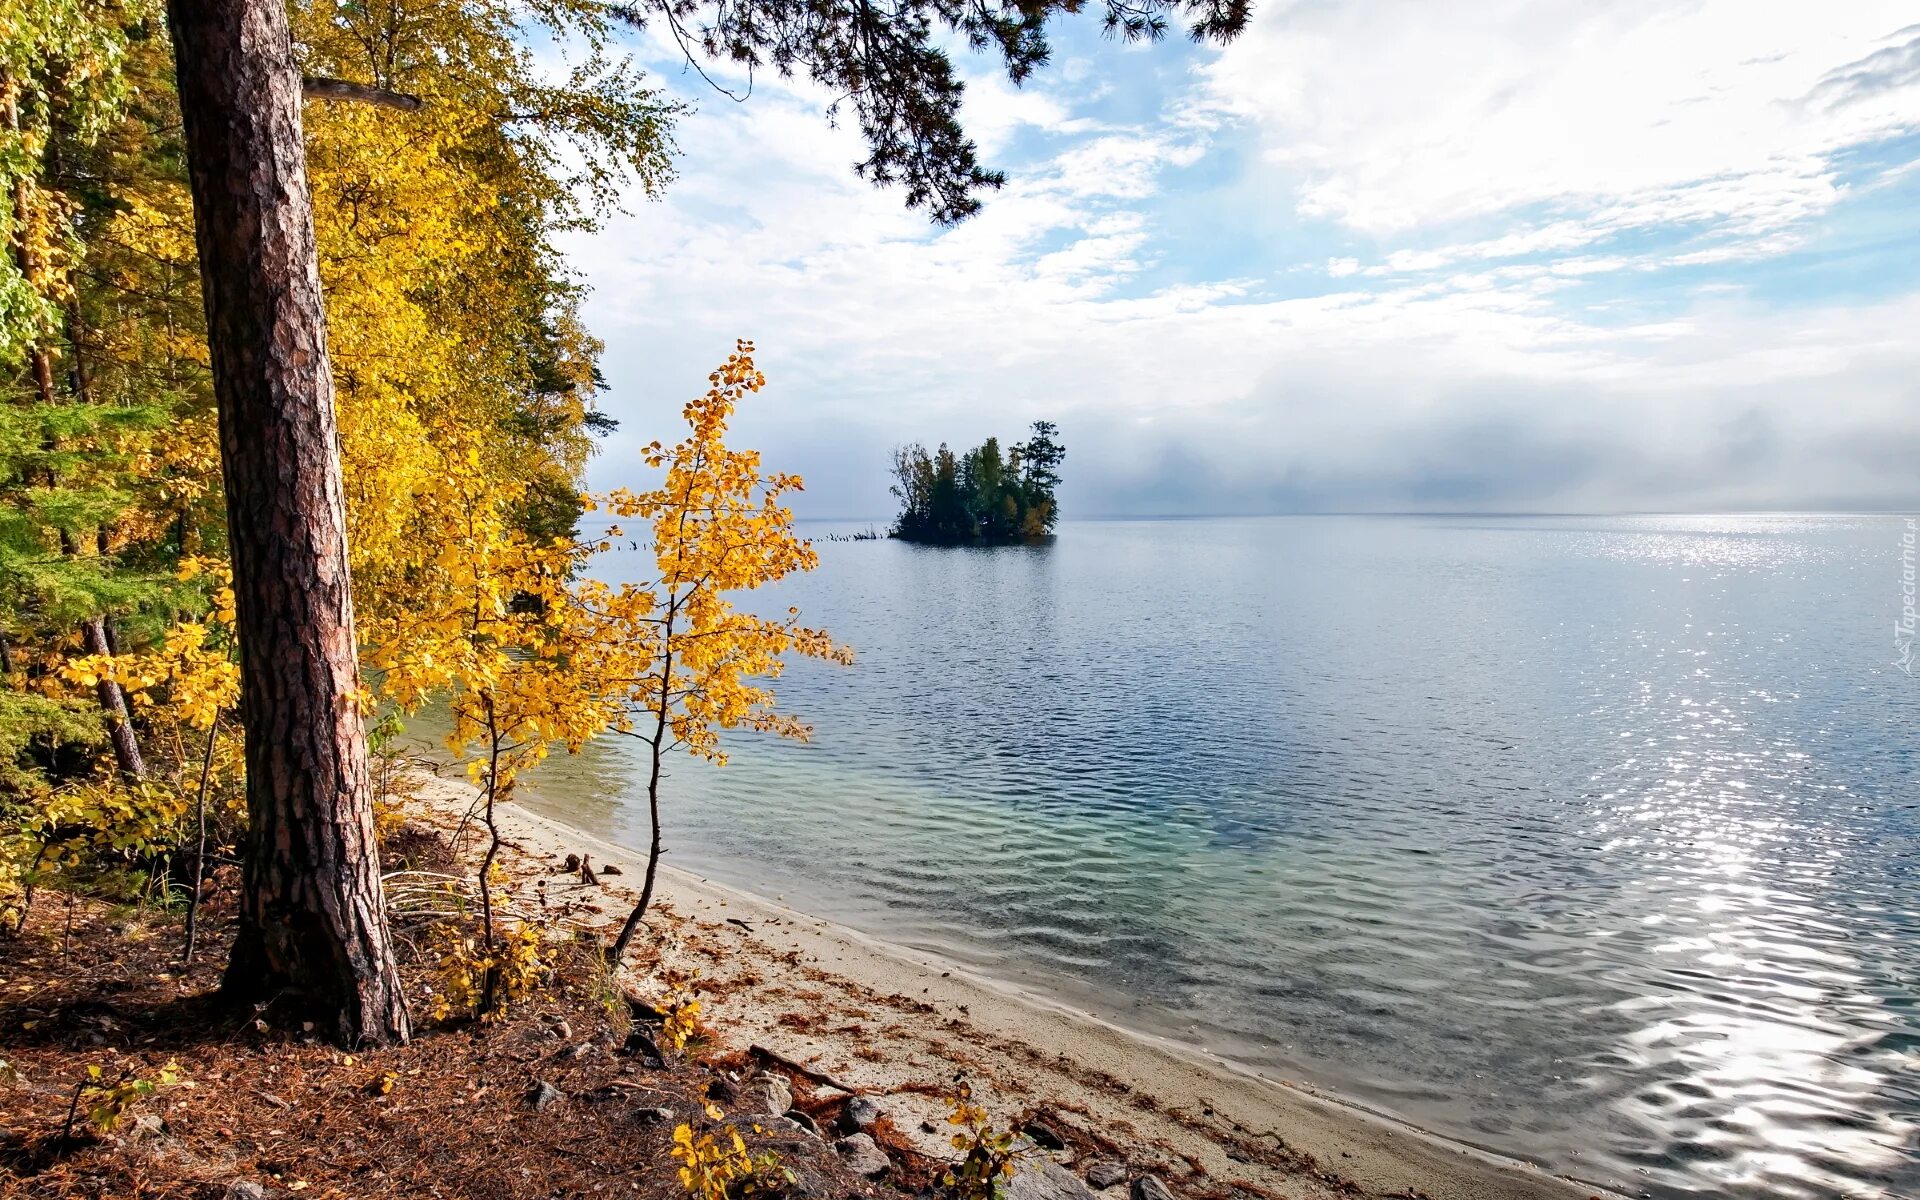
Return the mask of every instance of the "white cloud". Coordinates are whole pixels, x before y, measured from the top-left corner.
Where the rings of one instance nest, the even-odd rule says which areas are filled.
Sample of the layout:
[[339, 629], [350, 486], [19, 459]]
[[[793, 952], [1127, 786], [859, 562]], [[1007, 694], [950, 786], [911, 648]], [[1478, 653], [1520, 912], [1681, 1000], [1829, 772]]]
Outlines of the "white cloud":
[[1905, 44], [1914, 10], [1908, 0], [1861, 0], [1825, 5], [1786, 0], [1628, 0], [1599, 6], [1579, 0], [1492, 0], [1464, 7], [1413, 0], [1376, 0], [1363, 4], [1294, 3], [1264, 10], [1250, 32], [1204, 71], [1207, 95], [1218, 110], [1256, 123], [1270, 161], [1297, 184], [1299, 210], [1378, 235], [1534, 205], [1594, 206], [1608, 228], [1699, 219], [1769, 230], [1834, 202], [1835, 189], [1826, 156], [1843, 146], [1920, 127], [1920, 73], [1876, 57]]
[[1007, 146], [1015, 134], [1025, 128], [1056, 136], [1087, 133], [1099, 129], [1098, 122], [1076, 114], [1044, 84], [1031, 82], [1024, 86], [1015, 86], [999, 71], [985, 70], [966, 74], [966, 128], [988, 158], [996, 157]]

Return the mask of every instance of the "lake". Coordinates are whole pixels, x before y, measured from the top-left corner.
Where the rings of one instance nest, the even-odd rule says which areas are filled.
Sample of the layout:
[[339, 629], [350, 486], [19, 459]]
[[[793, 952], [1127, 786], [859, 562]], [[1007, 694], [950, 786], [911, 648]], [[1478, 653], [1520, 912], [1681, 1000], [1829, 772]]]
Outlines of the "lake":
[[[771, 613], [793, 603], [860, 652], [853, 668], [802, 662], [777, 684], [784, 705], [815, 725], [810, 745], [735, 737], [727, 768], [676, 759], [666, 788], [668, 861], [1292, 1079], [1311, 1080], [1450, 1136], [1640, 1195], [1753, 1197], [1920, 1196], [1920, 682], [1894, 667], [1904, 519], [1880, 516], [1773, 515], [1714, 517], [1335, 517], [1066, 523], [1052, 545], [940, 550], [885, 541], [823, 544], [819, 571], [749, 599]], [[632, 845], [645, 833], [631, 746], [607, 744], [541, 768], [528, 803]], [[645, 566], [631, 551], [605, 560], [607, 578]]]

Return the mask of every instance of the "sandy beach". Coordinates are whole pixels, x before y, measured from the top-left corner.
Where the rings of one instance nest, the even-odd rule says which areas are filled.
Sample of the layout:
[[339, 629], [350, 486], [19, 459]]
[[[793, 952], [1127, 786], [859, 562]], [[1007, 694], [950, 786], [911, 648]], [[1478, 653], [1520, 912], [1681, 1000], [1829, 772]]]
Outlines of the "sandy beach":
[[[1262, 1077], [1194, 1049], [1126, 1030], [1089, 1014], [744, 892], [663, 865], [655, 907], [629, 973], [629, 987], [646, 995], [652, 973], [696, 973], [709, 994], [702, 1016], [730, 1048], [762, 1047], [884, 1104], [898, 1129], [927, 1154], [945, 1155], [940, 1091], [962, 1071], [996, 1119], [1036, 1112], [1176, 1187], [1291, 1197], [1425, 1197], [1429, 1200], [1576, 1200], [1610, 1194], [1478, 1149], [1445, 1140], [1326, 1094]], [[502, 805], [497, 818], [509, 848], [505, 864], [518, 902], [582, 925], [596, 927], [621, 918], [638, 894], [645, 856], [513, 805]], [[476, 793], [468, 783], [418, 772], [410, 814], [472, 844], [486, 834], [472, 815]], [[590, 886], [560, 865], [570, 853], [619, 871]]]

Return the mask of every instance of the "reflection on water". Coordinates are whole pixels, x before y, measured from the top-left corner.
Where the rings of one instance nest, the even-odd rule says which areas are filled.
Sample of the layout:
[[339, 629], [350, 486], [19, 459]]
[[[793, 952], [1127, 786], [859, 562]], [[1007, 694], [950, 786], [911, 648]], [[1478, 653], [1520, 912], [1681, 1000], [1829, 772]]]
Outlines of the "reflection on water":
[[[811, 746], [740, 741], [727, 769], [680, 763], [669, 783], [670, 838], [678, 864], [1038, 987], [1131, 1023], [1203, 1044], [1276, 1074], [1326, 1083], [1446, 1133], [1639, 1194], [1772, 1197], [1920, 1196], [1920, 906], [1914, 883], [1920, 838], [1920, 685], [1890, 667], [1900, 522], [1880, 517], [1299, 519], [1072, 524], [1053, 547], [968, 552], [876, 543], [822, 545], [822, 570], [770, 594], [858, 646], [854, 669], [802, 664], [780, 683], [782, 699], [817, 725]], [[607, 746], [541, 768], [532, 802], [619, 838], [639, 829], [628, 747]]]

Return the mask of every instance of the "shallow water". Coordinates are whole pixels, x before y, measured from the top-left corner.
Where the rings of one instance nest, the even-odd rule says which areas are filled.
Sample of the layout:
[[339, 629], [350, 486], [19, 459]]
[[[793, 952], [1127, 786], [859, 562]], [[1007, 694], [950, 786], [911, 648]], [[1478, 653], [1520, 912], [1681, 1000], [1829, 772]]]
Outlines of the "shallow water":
[[[798, 665], [778, 685], [784, 703], [816, 725], [809, 746], [736, 738], [728, 768], [677, 761], [667, 788], [671, 862], [1210, 1048], [1282, 1077], [1311, 1079], [1441, 1132], [1639, 1195], [1761, 1197], [1920, 1196], [1920, 682], [1893, 668], [1902, 519], [1841, 516], [1607, 518], [1340, 518], [1070, 523], [1050, 546], [956, 551], [882, 542], [823, 544], [821, 570], [755, 599], [770, 612], [792, 603], [858, 648], [857, 666]], [[542, 767], [531, 804], [632, 844], [643, 828], [629, 746], [607, 746]], [[608, 560], [609, 578], [641, 566], [629, 553]]]

